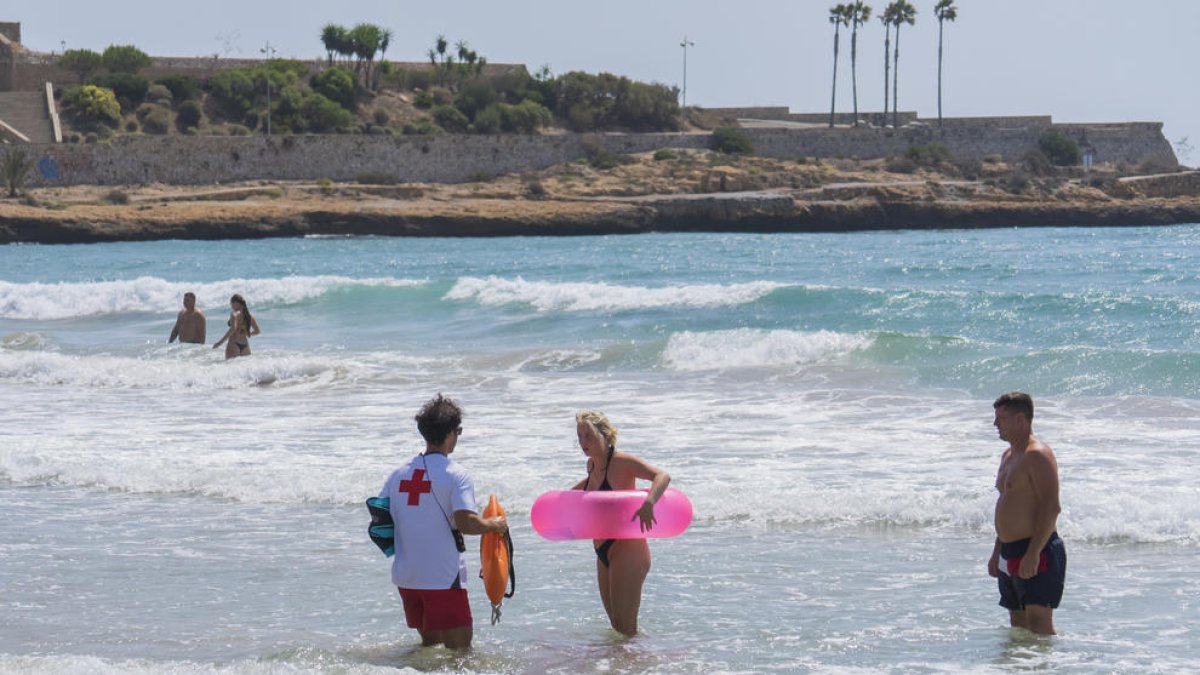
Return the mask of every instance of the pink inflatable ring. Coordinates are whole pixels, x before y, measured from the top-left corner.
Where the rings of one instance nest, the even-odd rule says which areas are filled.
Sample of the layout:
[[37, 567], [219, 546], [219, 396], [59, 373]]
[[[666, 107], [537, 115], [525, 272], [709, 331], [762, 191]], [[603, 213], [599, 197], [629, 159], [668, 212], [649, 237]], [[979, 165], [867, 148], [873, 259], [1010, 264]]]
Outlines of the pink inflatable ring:
[[530, 516], [534, 529], [544, 538], [557, 541], [576, 539], [623, 539], [664, 538], [677, 536], [687, 529], [693, 517], [693, 509], [690, 501], [682, 492], [669, 487], [654, 506], [656, 523], [649, 531], [640, 530], [640, 520], [634, 515], [643, 503], [649, 490], [591, 491], [574, 490], [546, 492], [534, 501]]

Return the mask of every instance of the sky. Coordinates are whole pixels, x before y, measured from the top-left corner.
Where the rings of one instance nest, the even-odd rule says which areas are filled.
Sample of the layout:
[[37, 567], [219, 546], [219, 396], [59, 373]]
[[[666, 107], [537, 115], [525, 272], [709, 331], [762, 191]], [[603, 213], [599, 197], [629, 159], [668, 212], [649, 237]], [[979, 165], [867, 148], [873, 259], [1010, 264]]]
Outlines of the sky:
[[[833, 29], [827, 17], [834, 0], [741, 0], [606, 0], [599, 2], [532, 0], [438, 2], [275, 0], [37, 0], [0, 4], [0, 21], [20, 21], [24, 46], [40, 51], [85, 48], [101, 51], [110, 44], [131, 44], [155, 56], [213, 56], [254, 59], [269, 42], [278, 56], [311, 59], [325, 55], [318, 35], [325, 24], [371, 23], [393, 31], [387, 59], [421, 61], [440, 33], [453, 44], [462, 40], [491, 63], [524, 63], [533, 71], [545, 63], [555, 75], [571, 71], [606, 72], [683, 88], [686, 53], [688, 104], [709, 107], [784, 105], [799, 113], [829, 110], [833, 62]], [[1058, 122], [1159, 121], [1183, 164], [1200, 165], [1200, 81], [1194, 49], [1200, 36], [1200, 0], [957, 0], [958, 20], [944, 25], [943, 110], [944, 116], [1051, 115]], [[937, 115], [937, 22], [932, 11], [936, 0], [910, 0], [918, 12], [916, 24], [902, 28], [900, 38], [899, 107], [930, 118]], [[883, 94], [883, 27], [875, 17], [859, 29], [857, 63], [859, 111], [881, 110]], [[850, 111], [852, 102], [849, 34], [842, 33], [837, 109]], [[868, 1], [877, 16], [887, 3]], [[694, 46], [680, 47], [685, 36]]]

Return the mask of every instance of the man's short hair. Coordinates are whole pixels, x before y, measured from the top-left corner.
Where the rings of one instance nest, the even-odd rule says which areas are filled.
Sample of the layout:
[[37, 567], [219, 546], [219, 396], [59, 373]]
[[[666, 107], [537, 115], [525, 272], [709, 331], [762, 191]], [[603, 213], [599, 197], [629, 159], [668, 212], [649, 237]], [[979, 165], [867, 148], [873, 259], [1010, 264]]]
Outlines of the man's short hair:
[[426, 442], [437, 447], [443, 443], [450, 432], [461, 426], [463, 414], [461, 407], [452, 399], [443, 396], [440, 392], [436, 397], [426, 402], [415, 417], [419, 431]]
[[1028, 420], [1032, 421], [1034, 416], [1034, 405], [1031, 396], [1022, 392], [1009, 392], [998, 397], [993, 404], [994, 409], [1004, 408], [1008, 410], [1024, 414]]

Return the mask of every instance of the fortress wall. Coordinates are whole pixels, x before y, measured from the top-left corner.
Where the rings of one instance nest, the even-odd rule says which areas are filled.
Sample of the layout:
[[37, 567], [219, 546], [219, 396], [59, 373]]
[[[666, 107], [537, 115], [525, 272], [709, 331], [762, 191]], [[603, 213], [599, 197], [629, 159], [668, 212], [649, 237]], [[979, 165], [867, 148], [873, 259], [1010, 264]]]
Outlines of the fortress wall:
[[[464, 182], [487, 176], [536, 170], [585, 157], [585, 137], [598, 138], [608, 152], [623, 154], [647, 152], [662, 148], [700, 149], [707, 146], [709, 134], [658, 133], [654, 134], [571, 134], [536, 136], [500, 135], [446, 135], [434, 137], [357, 135], [246, 137], [133, 136], [119, 138], [109, 144], [31, 145], [30, 150], [39, 160], [33, 185], [169, 183], [174, 184], [210, 184], [251, 180], [353, 180], [363, 172], [388, 173], [405, 182]], [[911, 144], [942, 142], [960, 159], [982, 159], [992, 154], [1015, 159], [1034, 148], [1044, 128], [995, 128], [984, 134], [970, 127], [936, 129], [916, 126], [899, 129], [764, 128], [744, 130], [760, 156], [791, 160], [804, 157], [880, 158], [903, 155]], [[1096, 161], [1140, 163], [1149, 159], [1175, 162], [1174, 155], [1156, 123], [1124, 125], [1058, 125], [1066, 134], [1085, 139], [1094, 148]]]

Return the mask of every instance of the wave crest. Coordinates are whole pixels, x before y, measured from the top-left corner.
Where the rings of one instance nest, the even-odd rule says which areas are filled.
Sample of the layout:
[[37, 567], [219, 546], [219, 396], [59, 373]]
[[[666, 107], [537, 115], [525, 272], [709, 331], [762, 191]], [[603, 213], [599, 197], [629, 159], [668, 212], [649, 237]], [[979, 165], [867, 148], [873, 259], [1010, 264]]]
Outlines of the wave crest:
[[224, 309], [229, 297], [235, 293], [243, 294], [252, 306], [293, 304], [321, 296], [337, 288], [359, 286], [403, 287], [421, 285], [424, 281], [389, 278], [356, 279], [338, 276], [295, 276], [275, 279], [232, 279], [213, 282], [177, 282], [155, 277], [140, 277], [136, 279], [97, 282], [23, 283], [0, 282], [0, 318], [38, 320], [51, 320], [130, 312], [171, 312], [180, 310], [183, 293], [191, 291], [197, 295], [199, 307], [210, 310], [217, 307]]
[[541, 311], [588, 311], [648, 309], [666, 307], [686, 307], [703, 308], [738, 305], [756, 301], [784, 285], [772, 282], [754, 282], [726, 285], [709, 284], [659, 287], [621, 286], [603, 283], [527, 281], [519, 277], [513, 280], [490, 276], [485, 278], [461, 277], [445, 296], [449, 300], [474, 300], [484, 305], [527, 304]]
[[812, 364], [842, 357], [852, 352], [869, 347], [874, 340], [867, 336], [824, 331], [806, 332], [787, 330], [766, 330], [745, 328], [708, 332], [683, 332], [672, 335], [665, 349], [664, 360], [667, 366], [675, 370], [690, 371], [731, 368], [748, 368]]

